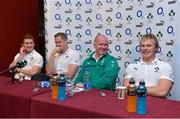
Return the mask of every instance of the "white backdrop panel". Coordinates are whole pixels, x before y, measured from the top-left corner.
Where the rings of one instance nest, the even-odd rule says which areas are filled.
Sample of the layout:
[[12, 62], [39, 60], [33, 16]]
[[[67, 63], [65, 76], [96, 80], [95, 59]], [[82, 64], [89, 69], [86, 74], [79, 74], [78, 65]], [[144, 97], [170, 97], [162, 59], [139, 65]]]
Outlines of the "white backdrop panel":
[[147, 33], [151, 33], [155, 34], [158, 38], [161, 46], [157, 55], [161, 59], [172, 63], [174, 56], [174, 44], [176, 40], [177, 36], [177, 0], [113, 0], [44, 0], [45, 12], [45, 25], [46, 49], [46, 58], [48, 59], [50, 54], [52, 50], [55, 46], [54, 39], [54, 35], [58, 32], [64, 32], [68, 35], [69, 41], [69, 46], [73, 49], [75, 49], [80, 52], [83, 57], [82, 62], [86, 58], [90, 51], [94, 51], [92, 44], [94, 39], [97, 34], [105, 34], [109, 39], [110, 47], [110, 52], [113, 56], [117, 58], [120, 68], [119, 76], [117, 82], [120, 81], [120, 84], [122, 84], [123, 77], [126, 66], [131, 62], [139, 60], [139, 48], [138, 44], [140, 39], [143, 34]]

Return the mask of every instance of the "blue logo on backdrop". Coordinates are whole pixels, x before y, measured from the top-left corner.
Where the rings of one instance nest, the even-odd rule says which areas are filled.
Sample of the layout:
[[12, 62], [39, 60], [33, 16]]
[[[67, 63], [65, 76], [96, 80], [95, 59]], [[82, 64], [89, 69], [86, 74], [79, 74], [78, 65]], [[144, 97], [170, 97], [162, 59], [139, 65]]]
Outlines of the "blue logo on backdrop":
[[81, 51], [81, 45], [77, 44], [75, 47], [75, 49], [79, 51], [80, 49]]
[[44, 32], [44, 34], [48, 36], [47, 31], [47, 29], [45, 29]]
[[121, 46], [120, 45], [116, 45], [115, 48], [116, 51], [120, 51], [121, 53]]
[[139, 45], [135, 47], [136, 52], [140, 52], [140, 46]]
[[76, 14], [75, 17], [76, 20], [82, 20], [81, 17], [81, 15], [80, 14]]
[[167, 33], [170, 34], [174, 35], [174, 30], [173, 26], [169, 26], [167, 29]]
[[161, 7], [160, 6], [157, 10], [157, 14], [160, 15], [164, 16], [163, 8]]
[[106, 0], [107, 3], [111, 3], [112, 4], [113, 3], [112, 0]]
[[122, 17], [120, 12], [117, 12], [116, 14], [116, 18], [119, 19], [123, 18]]
[[142, 11], [143, 10], [138, 10], [136, 14], [137, 16], [138, 17], [143, 18]]
[[59, 14], [55, 14], [55, 19], [57, 20], [61, 20], [61, 15]]
[[88, 4], [92, 4], [92, 1], [90, 0], [85, 0], [85, 3]]
[[85, 32], [86, 35], [88, 36], [92, 36], [90, 28], [89, 30], [88, 28]]
[[147, 35], [148, 34], [152, 33], [152, 30], [149, 26], [146, 30]]
[[70, 5], [71, 5], [71, 0], [65, 0], [65, 4]]
[[112, 36], [111, 31], [111, 29], [106, 29], [106, 32], [105, 30], [106, 35], [111, 36]]
[[125, 31], [126, 35], [131, 36], [132, 36], [131, 31], [130, 27], [129, 29], [128, 27]]
[[163, 53], [161, 51], [161, 47], [159, 47], [157, 53]]
[[96, 14], [96, 19], [98, 20], [102, 20], [102, 15], [100, 14]]
[[72, 36], [71, 32], [72, 31], [68, 29], [65, 31], [66, 35], [71, 36]]
[[131, 63], [127, 61], [124, 63], [125, 68], [127, 68], [127, 66]]

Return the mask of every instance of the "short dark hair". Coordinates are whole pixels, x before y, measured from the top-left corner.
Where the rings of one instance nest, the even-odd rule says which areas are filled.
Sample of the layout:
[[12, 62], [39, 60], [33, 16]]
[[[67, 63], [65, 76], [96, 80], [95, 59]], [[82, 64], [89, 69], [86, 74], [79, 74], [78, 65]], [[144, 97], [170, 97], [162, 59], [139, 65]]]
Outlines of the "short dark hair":
[[66, 34], [62, 32], [60, 32], [56, 34], [55, 33], [54, 37], [59, 37], [59, 35], [62, 39], [67, 40], [68, 40], [68, 38]]
[[140, 45], [143, 39], [150, 39], [154, 40], [155, 44], [155, 46], [158, 50], [159, 46], [159, 43], [157, 37], [153, 34], [150, 33], [148, 34], [143, 35], [140, 41], [140, 44], [138, 45]]
[[32, 39], [34, 43], [34, 39], [35, 40], [33, 36], [29, 34], [25, 34], [23, 37], [22, 41], [21, 42], [23, 43], [25, 39]]

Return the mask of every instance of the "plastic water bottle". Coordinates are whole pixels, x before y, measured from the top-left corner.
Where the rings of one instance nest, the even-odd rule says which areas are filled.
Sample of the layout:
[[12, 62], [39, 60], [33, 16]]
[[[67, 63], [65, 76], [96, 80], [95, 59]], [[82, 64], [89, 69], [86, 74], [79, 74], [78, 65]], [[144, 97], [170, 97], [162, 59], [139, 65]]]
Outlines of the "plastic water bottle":
[[136, 111], [139, 115], [140, 114], [144, 115], [146, 112], [146, 101], [147, 89], [145, 85], [145, 83], [143, 80], [139, 82], [139, 85], [137, 89], [137, 104]]
[[83, 83], [84, 91], [90, 91], [91, 89], [90, 77], [91, 75], [90, 76], [90, 72], [89, 68], [85, 68], [84, 73], [83, 79]]
[[52, 78], [50, 79], [51, 81], [51, 98], [53, 99], [57, 99], [58, 95], [58, 74], [53, 74]]
[[66, 96], [66, 82], [65, 75], [64, 74], [60, 74], [60, 76], [58, 82], [58, 100], [65, 100]]
[[130, 112], [136, 112], [136, 93], [137, 87], [136, 89], [134, 78], [131, 78], [129, 82], [129, 84], [127, 88], [127, 94], [128, 92], [127, 101], [127, 111]]
[[48, 81], [41, 81], [37, 83], [38, 88], [39, 87], [46, 88], [50, 88], [50, 82]]

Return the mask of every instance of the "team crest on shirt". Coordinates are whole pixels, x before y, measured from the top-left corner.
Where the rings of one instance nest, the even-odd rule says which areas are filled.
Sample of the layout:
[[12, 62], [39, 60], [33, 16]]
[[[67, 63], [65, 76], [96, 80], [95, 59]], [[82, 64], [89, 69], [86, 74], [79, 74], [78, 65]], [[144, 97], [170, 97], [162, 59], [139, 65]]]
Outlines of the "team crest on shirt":
[[105, 60], [105, 58], [103, 58], [100, 64], [101, 65], [103, 65]]
[[90, 65], [91, 64], [88, 60], [87, 64]]
[[155, 70], [155, 72], [159, 72], [159, 67], [156, 67]]
[[32, 57], [30, 57], [30, 61], [33, 61], [34, 58]]
[[114, 67], [115, 67], [115, 62], [113, 61], [111, 61], [111, 66]]
[[69, 56], [70, 55], [66, 55], [65, 58], [67, 59]]
[[137, 71], [139, 69], [136, 67], [134, 67], [134, 70]]

